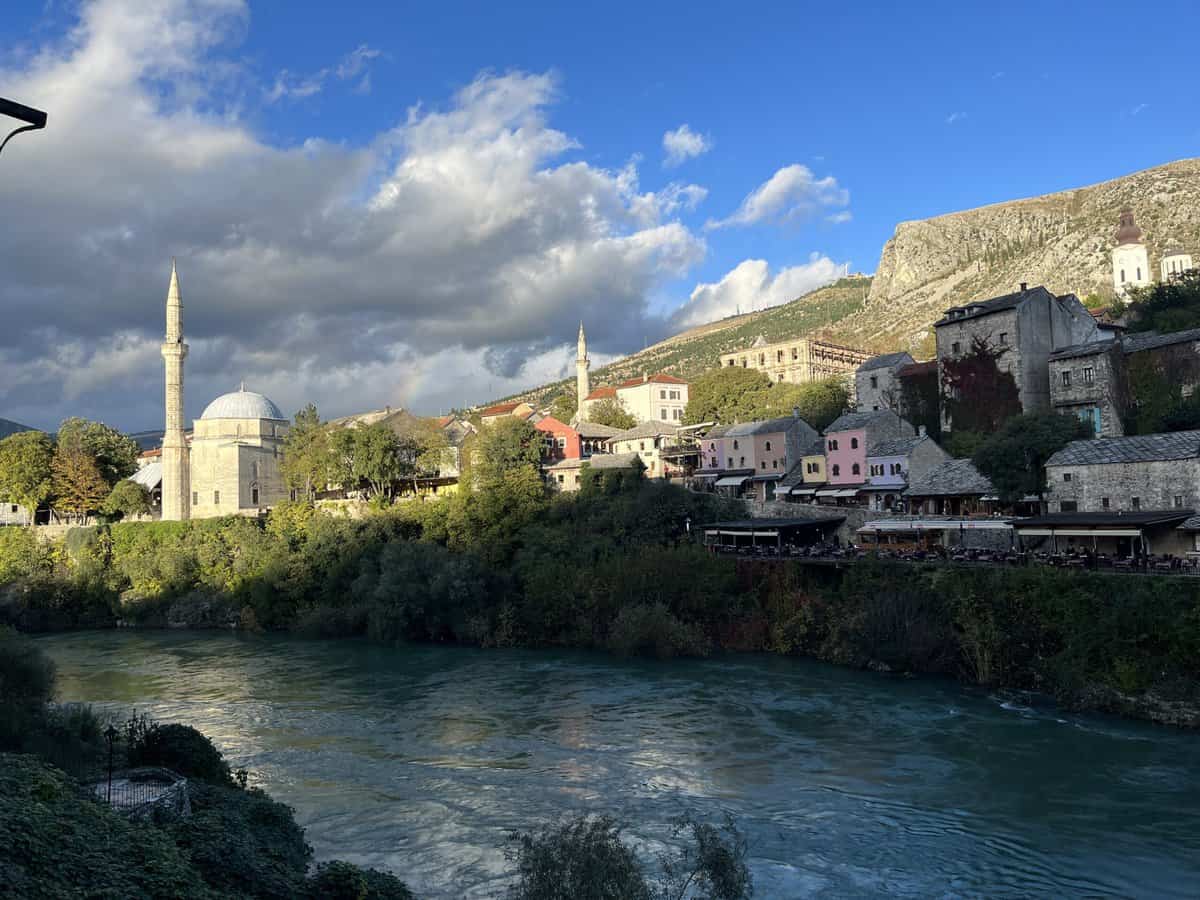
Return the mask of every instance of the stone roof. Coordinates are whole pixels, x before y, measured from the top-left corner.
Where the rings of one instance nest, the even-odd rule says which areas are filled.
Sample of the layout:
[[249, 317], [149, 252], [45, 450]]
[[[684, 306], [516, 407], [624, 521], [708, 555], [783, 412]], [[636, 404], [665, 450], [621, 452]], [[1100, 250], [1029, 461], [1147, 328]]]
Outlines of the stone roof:
[[583, 421], [575, 423], [574, 428], [581, 437], [588, 438], [610, 438], [620, 433], [621, 429], [597, 423]]
[[725, 437], [733, 426], [729, 425], [716, 425], [705, 434], [703, 439], [718, 438]]
[[913, 437], [889, 438], [877, 442], [868, 449], [867, 456], [907, 456], [922, 442], [929, 439], [927, 435], [918, 435]]
[[[1042, 296], [1052, 300], [1056, 298], [1043, 285], [980, 301], [961, 305], [947, 310], [945, 316], [933, 325], [937, 327], [955, 321], [961, 321], [1016, 308], [1026, 300]], [[964, 314], [952, 318], [951, 313], [964, 312]]]
[[969, 459], [951, 459], [940, 464], [920, 477], [913, 478], [907, 490], [907, 495], [926, 497], [949, 496], [983, 496], [995, 494], [996, 490], [988, 478], [981, 474]]
[[1180, 343], [1200, 341], [1200, 329], [1190, 329], [1166, 334], [1150, 333], [1138, 333], [1125, 335], [1122, 339], [1123, 348], [1126, 353], [1132, 353]]
[[616, 469], [632, 467], [639, 458], [636, 452], [614, 454], [595, 454], [585, 461], [594, 469]]
[[1097, 354], [1107, 352], [1113, 348], [1117, 339], [1109, 337], [1105, 339], [1067, 346], [1051, 354], [1049, 358], [1053, 360], [1059, 360]]
[[610, 440], [617, 441], [648, 437], [654, 437], [662, 435], [675, 436], [678, 431], [678, 427], [667, 423], [642, 422], [627, 430], [618, 432], [610, 437]]
[[132, 475], [129, 479], [149, 491], [153, 491], [161, 483], [162, 479], [163, 465], [161, 461], [155, 461], [144, 466]]
[[1200, 457], [1200, 431], [1182, 431], [1178, 432], [1142, 435], [1085, 439], [1073, 441], [1047, 459], [1047, 466], [1111, 464], [1187, 459]]
[[825, 442], [823, 437], [818, 437], [802, 451], [802, 456], [823, 456], [825, 453]]
[[918, 362], [913, 362], [898, 369], [896, 373], [899, 378], [906, 378], [937, 373], [937, 359]]
[[859, 366], [858, 371], [867, 371], [884, 368], [890, 368], [902, 364], [911, 364], [914, 360], [908, 352], [904, 351], [875, 356], [867, 360]]
[[885, 419], [901, 419], [894, 411], [886, 410], [850, 412], [842, 415], [826, 428], [826, 434], [831, 434], [836, 432], [854, 430], [867, 428], [876, 423]]
[[788, 431], [798, 423], [808, 424], [796, 416], [786, 416], [772, 419], [747, 422], [728, 426], [724, 434], [731, 436], [747, 436], [778, 433]]
[[1193, 515], [1188, 518], [1178, 526], [1179, 529], [1189, 531], [1200, 531], [1200, 515]]

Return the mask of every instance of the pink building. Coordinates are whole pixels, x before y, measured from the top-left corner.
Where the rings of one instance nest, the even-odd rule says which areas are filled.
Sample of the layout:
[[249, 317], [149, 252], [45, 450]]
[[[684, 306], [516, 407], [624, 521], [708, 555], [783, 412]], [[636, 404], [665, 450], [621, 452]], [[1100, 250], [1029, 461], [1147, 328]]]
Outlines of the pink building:
[[880, 441], [891, 438], [914, 437], [916, 432], [912, 425], [890, 410], [848, 413], [835, 420], [826, 430], [825, 441], [827, 478], [830, 485], [863, 485], [868, 480], [867, 454], [869, 448]]

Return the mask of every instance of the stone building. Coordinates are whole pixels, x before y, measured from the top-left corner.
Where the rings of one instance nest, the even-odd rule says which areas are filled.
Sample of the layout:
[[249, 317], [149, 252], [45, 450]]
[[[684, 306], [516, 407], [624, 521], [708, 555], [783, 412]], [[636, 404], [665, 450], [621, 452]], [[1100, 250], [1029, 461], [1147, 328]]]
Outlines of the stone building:
[[[1041, 286], [1031, 288], [1022, 283], [1020, 289], [1013, 293], [949, 309], [935, 325], [939, 384], [945, 384], [945, 362], [970, 353], [976, 341], [981, 341], [998, 354], [997, 364], [1002, 371], [1011, 372], [1016, 382], [1021, 408], [1026, 413], [1044, 411], [1051, 407], [1048, 364], [1051, 354], [1061, 349], [1098, 340], [1106, 333], [1074, 294], [1056, 296]], [[943, 431], [949, 431], [953, 424], [943, 412]]]
[[190, 442], [184, 430], [184, 362], [189, 348], [184, 341], [181, 298], [176, 268], [173, 260], [167, 302], [167, 328], [162, 350], [165, 366], [165, 427], [161, 457], [161, 518], [171, 521], [227, 515], [254, 515], [287, 496], [279, 465], [283, 441], [288, 429], [288, 421], [276, 405], [265, 396], [242, 388], [214, 399], [193, 424]]
[[817, 340], [800, 338], [770, 343], [761, 334], [751, 347], [720, 355], [721, 367], [738, 367], [757, 369], [766, 372], [772, 382], [804, 383], [836, 377], [852, 378], [857, 368], [868, 360], [869, 354], [859, 350]]
[[858, 411], [865, 412], [889, 408], [898, 410], [900, 391], [899, 371], [915, 362], [909, 353], [903, 351], [872, 357], [860, 365], [855, 374], [855, 390]]
[[1131, 411], [1130, 367], [1148, 366], [1160, 375], [1163, 381], [1182, 397], [1190, 396], [1200, 384], [1200, 328], [1164, 334], [1136, 333], [1066, 348], [1051, 355], [1049, 363], [1052, 407], [1058, 412], [1076, 415], [1092, 424], [1096, 436], [1112, 437], [1124, 435], [1124, 420]]
[[952, 458], [922, 430], [914, 437], [888, 438], [879, 441], [869, 448], [867, 454], [867, 482], [863, 489], [869, 496], [870, 508], [879, 511], [896, 509], [900, 504], [902, 496], [911, 479], [922, 479], [927, 473]]
[[609, 454], [614, 455], [637, 454], [645, 468], [646, 478], [661, 478], [683, 474], [672, 469], [671, 465], [662, 459], [660, 451], [677, 440], [678, 427], [670, 424], [651, 421], [644, 421], [630, 429], [619, 432], [608, 440]]
[[911, 476], [905, 494], [909, 510], [913, 514], [959, 516], [986, 515], [994, 512], [997, 499], [995, 488], [988, 478], [980, 473], [970, 459], [947, 459], [922, 473]]
[[1047, 504], [1049, 512], [1131, 512], [1157, 510], [1200, 510], [1200, 430], [1170, 433], [1104, 438], [1074, 441], [1050, 457], [1046, 464]]

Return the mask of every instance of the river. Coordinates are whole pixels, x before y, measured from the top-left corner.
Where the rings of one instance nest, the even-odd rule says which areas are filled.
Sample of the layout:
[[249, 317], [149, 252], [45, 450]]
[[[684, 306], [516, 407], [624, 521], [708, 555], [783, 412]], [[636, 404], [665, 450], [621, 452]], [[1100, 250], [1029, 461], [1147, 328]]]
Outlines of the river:
[[1200, 736], [1151, 726], [1035, 708], [937, 680], [895, 678], [840, 669], [809, 661], [754, 655], [699, 661], [632, 661], [574, 652], [496, 651], [425, 646], [386, 648], [361, 642], [188, 633], [115, 631], [57, 635], [40, 640], [58, 665], [60, 700], [86, 701], [116, 713], [135, 709], [198, 727], [273, 796], [293, 806], [318, 856], [390, 869], [423, 897], [490, 897], [505, 888], [505, 833], [579, 811], [610, 813], [630, 823], [629, 835], [652, 857], [668, 838], [667, 822], [685, 811], [714, 822], [728, 812], [748, 836], [758, 897], [1197, 896], [1200, 886]]

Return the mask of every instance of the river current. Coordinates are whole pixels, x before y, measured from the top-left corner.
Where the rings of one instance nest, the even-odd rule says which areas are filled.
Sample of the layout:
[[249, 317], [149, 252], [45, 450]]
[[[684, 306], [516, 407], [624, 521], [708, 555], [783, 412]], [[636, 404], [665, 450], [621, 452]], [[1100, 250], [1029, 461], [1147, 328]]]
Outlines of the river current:
[[669, 838], [669, 820], [685, 811], [714, 822], [729, 813], [747, 835], [757, 897], [1195, 897], [1200, 895], [1200, 735], [1099, 717], [1064, 714], [934, 680], [879, 676], [784, 657], [734, 656], [702, 661], [632, 661], [585, 653], [376, 646], [365, 642], [158, 632], [95, 632], [51, 636], [40, 641], [59, 666], [59, 698], [191, 724], [212, 737], [235, 767], [249, 768], [256, 783], [295, 808], [319, 859], [340, 858], [398, 873], [422, 897], [492, 897], [505, 890], [505, 834], [576, 812], [607, 812], [629, 823], [629, 835], [651, 860]]

